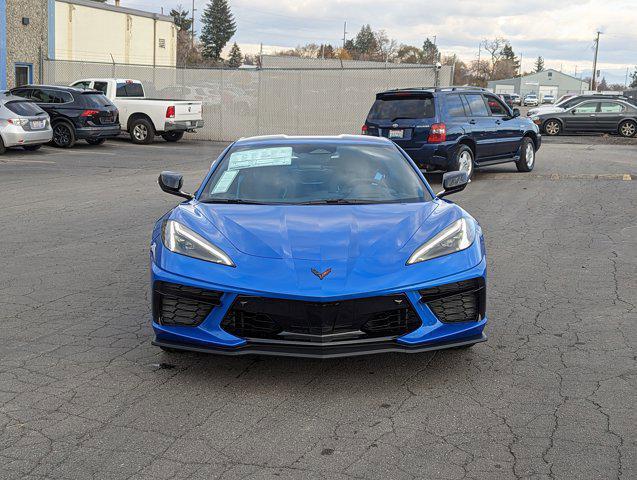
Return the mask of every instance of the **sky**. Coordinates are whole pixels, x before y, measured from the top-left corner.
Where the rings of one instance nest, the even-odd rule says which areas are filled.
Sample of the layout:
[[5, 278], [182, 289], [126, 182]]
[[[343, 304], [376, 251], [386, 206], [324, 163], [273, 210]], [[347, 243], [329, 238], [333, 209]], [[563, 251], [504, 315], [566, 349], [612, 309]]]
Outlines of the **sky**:
[[[436, 42], [443, 54], [456, 53], [464, 62], [478, 58], [478, 44], [482, 39], [500, 36], [508, 39], [517, 55], [521, 55], [523, 70], [531, 70], [536, 57], [543, 56], [546, 67], [581, 76], [591, 75], [596, 31], [601, 31], [598, 67], [609, 83], [624, 83], [627, 66], [631, 73], [637, 64], [637, 0], [372, 0], [228, 0], [237, 23], [237, 32], [233, 40], [245, 46], [244, 50], [256, 50], [261, 42], [269, 47], [268, 52], [280, 47], [292, 48], [309, 42], [342, 45], [343, 23], [347, 22], [347, 38], [353, 38], [362, 25], [369, 23], [375, 31], [381, 29], [400, 43], [421, 46], [424, 39], [436, 37]], [[121, 0], [122, 6], [157, 12], [163, 8], [165, 14], [180, 3], [186, 11], [192, 9], [192, 0]], [[195, 0], [196, 18], [200, 15], [208, 0]]]

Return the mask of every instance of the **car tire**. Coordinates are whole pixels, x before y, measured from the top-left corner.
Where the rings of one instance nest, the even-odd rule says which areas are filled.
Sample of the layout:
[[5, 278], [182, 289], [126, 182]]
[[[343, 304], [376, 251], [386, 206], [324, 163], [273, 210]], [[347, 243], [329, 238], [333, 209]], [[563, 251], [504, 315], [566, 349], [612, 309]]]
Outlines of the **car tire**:
[[551, 136], [555, 136], [559, 135], [562, 131], [562, 127], [561, 123], [557, 120], [553, 119], [550, 119], [543, 123], [543, 130], [546, 135]]
[[150, 121], [145, 118], [137, 118], [131, 122], [129, 131], [132, 142], [136, 144], [149, 144], [153, 142], [155, 134], [154, 128]]
[[4, 154], [6, 150], [4, 143], [1, 137], [0, 138], [0, 155]]
[[516, 162], [516, 167], [519, 172], [529, 172], [533, 170], [535, 162], [535, 147], [534, 143], [530, 137], [524, 137], [521, 144], [520, 149], [520, 158]]
[[106, 139], [104, 138], [90, 138], [85, 140], [90, 145], [96, 146], [101, 145], [104, 143], [105, 143]]
[[626, 120], [619, 125], [618, 131], [621, 136], [630, 138], [635, 136], [637, 133], [637, 122], [630, 120]]
[[36, 145], [23, 145], [22, 148], [26, 151], [36, 151], [40, 149], [42, 145], [40, 144]]
[[471, 179], [475, 170], [475, 163], [474, 154], [472, 150], [468, 145], [464, 144], [460, 144], [455, 152], [452, 164], [453, 166], [452, 170], [461, 171], [465, 171], [470, 179]]
[[74, 128], [69, 124], [65, 122], [59, 122], [53, 125], [53, 137], [51, 141], [52, 145], [59, 148], [71, 148], [75, 145], [76, 139]]
[[164, 140], [168, 142], [177, 142], [182, 139], [184, 135], [184, 131], [180, 131], [178, 132], [166, 132], [161, 135]]

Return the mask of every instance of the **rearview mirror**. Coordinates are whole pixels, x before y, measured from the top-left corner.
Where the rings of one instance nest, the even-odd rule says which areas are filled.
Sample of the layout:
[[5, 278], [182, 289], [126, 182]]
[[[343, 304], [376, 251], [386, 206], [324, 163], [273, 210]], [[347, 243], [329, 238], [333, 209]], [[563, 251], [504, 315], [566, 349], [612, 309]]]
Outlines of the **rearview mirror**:
[[459, 192], [465, 189], [470, 182], [470, 180], [467, 173], [463, 171], [453, 171], [444, 173], [442, 181], [443, 190], [437, 194], [437, 198], [441, 198], [451, 194]]
[[513, 108], [512, 111], [512, 117], [515, 118], [520, 116], [520, 110], [517, 108]]
[[175, 172], [167, 171], [162, 171], [158, 178], [158, 183], [160, 187], [164, 192], [181, 197], [185, 198], [189, 200], [193, 198], [192, 194], [184, 192], [181, 190], [183, 183], [183, 175]]

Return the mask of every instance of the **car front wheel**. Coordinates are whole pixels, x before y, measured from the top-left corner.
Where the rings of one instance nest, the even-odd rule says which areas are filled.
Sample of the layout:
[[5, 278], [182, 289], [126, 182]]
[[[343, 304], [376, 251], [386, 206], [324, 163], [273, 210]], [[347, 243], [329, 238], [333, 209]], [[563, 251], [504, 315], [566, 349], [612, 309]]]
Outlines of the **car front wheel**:
[[534, 166], [535, 160], [535, 147], [533, 141], [528, 137], [524, 137], [520, 149], [521, 152], [520, 157], [516, 164], [518, 171], [523, 172], [528, 172], [532, 171]]
[[624, 137], [634, 137], [637, 132], [637, 123], [631, 120], [628, 120], [621, 123], [618, 130], [620, 135]]
[[556, 136], [560, 134], [562, 129], [562, 127], [559, 121], [555, 120], [549, 120], [544, 124], [543, 129], [546, 134], [550, 136]]
[[74, 146], [76, 140], [75, 135], [74, 129], [70, 125], [66, 123], [57, 123], [53, 128], [53, 135], [52, 142], [54, 146], [61, 148], [70, 148]]
[[474, 156], [473, 152], [469, 146], [461, 144], [458, 148], [455, 154], [453, 165], [453, 169], [458, 171], [462, 171], [466, 172], [470, 180], [472, 177], [475, 169], [474, 160]]

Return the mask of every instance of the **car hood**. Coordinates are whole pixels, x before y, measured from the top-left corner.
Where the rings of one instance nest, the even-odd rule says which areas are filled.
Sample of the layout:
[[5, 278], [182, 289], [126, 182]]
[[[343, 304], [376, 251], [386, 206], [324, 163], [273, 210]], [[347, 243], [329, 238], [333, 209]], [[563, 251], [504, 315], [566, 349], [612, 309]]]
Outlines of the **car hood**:
[[186, 207], [190, 212], [188, 223], [205, 235], [211, 229], [217, 230], [240, 252], [257, 257], [321, 261], [365, 257], [372, 258], [398, 252], [414, 235], [440, 204], [434, 201], [420, 203], [363, 205], [282, 206], [256, 205], [193, 204]]

